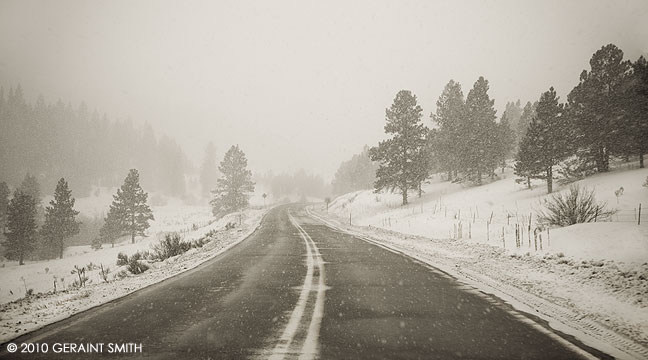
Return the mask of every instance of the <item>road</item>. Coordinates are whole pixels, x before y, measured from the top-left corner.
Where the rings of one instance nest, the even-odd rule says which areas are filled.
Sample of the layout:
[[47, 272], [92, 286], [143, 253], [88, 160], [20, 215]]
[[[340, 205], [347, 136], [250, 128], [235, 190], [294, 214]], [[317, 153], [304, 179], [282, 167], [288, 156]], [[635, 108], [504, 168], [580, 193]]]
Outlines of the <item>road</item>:
[[[227, 252], [190, 271], [14, 340], [15, 344], [32, 343], [48, 344], [48, 354], [9, 355], [2, 344], [1, 359], [51, 359], [96, 358], [98, 353], [53, 353], [55, 344], [82, 344], [104, 344], [100, 358], [114, 356], [159, 359], [310, 359], [569, 359], [583, 358], [584, 351], [513, 310], [497, 299], [478, 292], [440, 272], [404, 256], [330, 228], [307, 216], [302, 207], [291, 205], [276, 208], [269, 212], [255, 233]], [[108, 344], [141, 344], [141, 352], [109, 354]]]

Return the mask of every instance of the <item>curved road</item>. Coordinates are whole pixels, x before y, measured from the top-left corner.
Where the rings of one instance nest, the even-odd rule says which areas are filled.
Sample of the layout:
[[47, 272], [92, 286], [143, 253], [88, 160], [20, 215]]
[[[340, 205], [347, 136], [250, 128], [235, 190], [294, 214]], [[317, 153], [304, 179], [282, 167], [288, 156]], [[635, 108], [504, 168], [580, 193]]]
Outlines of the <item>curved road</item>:
[[[111, 356], [159, 359], [298, 359], [394, 359], [567, 359], [592, 358], [590, 354], [513, 310], [495, 298], [476, 292], [444, 274], [403, 256], [328, 227], [308, 217], [299, 205], [277, 207], [268, 213], [258, 230], [234, 248], [197, 268], [109, 303], [16, 339], [13, 343], [45, 343], [49, 345], [49, 353], [23, 355], [6, 353], [6, 343], [1, 346], [0, 359], [107, 358]], [[103, 344], [102, 353], [52, 353], [54, 343]], [[122, 354], [108, 353], [108, 344], [141, 344], [141, 352]], [[140, 348], [130, 345], [129, 350], [136, 351]], [[596, 356], [606, 358], [605, 354], [594, 352]]]

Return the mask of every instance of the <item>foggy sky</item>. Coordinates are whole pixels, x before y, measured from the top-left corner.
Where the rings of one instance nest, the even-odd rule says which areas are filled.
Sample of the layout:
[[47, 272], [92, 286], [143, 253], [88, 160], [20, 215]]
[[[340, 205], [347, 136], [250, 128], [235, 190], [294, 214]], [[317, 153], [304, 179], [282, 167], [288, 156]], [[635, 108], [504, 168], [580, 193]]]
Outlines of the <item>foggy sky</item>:
[[304, 168], [330, 179], [341, 161], [360, 151], [364, 144], [374, 145], [383, 137], [384, 113], [399, 89], [413, 90], [424, 110], [424, 121], [431, 126], [429, 117], [445, 84], [451, 79], [461, 82], [465, 95], [480, 74], [490, 81], [490, 92], [500, 116], [507, 101], [536, 99], [552, 85], [564, 101], [595, 50], [613, 42], [633, 61], [648, 51], [648, 1], [442, 1], [252, 1], [0, 1], [0, 85], [6, 88], [21, 84], [30, 103], [41, 93], [49, 103], [61, 98], [77, 107], [82, 100], [114, 120], [130, 118], [136, 123], [151, 122], [158, 134], [165, 133], [175, 138], [195, 163], [200, 164], [207, 141], [215, 142], [220, 155], [232, 144], [239, 144], [248, 156], [250, 167], [257, 172], [272, 169], [276, 173]]

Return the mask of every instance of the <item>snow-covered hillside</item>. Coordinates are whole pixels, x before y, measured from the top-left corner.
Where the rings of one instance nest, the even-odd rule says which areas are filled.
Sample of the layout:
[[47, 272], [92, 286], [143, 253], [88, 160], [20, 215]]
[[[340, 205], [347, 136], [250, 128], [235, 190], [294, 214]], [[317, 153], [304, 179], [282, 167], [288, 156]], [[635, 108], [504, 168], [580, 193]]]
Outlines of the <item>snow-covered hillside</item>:
[[[648, 175], [648, 169], [636, 169], [596, 175], [574, 183], [595, 190], [597, 200], [607, 202], [609, 207], [620, 211], [605, 221], [537, 231], [538, 241], [542, 238], [542, 251], [539, 246], [537, 252], [533, 231], [538, 227], [537, 214], [543, 207], [542, 202], [552, 196], [546, 194], [546, 189], [540, 181], [535, 182], [532, 191], [515, 182], [515, 178], [510, 170], [503, 174], [503, 179], [481, 186], [472, 186], [435, 180], [425, 186], [422, 198], [417, 198], [412, 193], [409, 206], [401, 207], [401, 195], [396, 193], [374, 193], [369, 190], [351, 193], [338, 197], [330, 204], [329, 211], [342, 218], [351, 218], [352, 224], [384, 228], [402, 233], [442, 239], [454, 239], [461, 238], [472, 243], [486, 243], [520, 253], [561, 253], [581, 259], [602, 259], [642, 263], [648, 261], [648, 207], [648, 188], [642, 186]], [[522, 247], [516, 250], [515, 225], [519, 225], [523, 241]], [[640, 203], [645, 207], [641, 217], [645, 224], [637, 225], [638, 208]], [[625, 191], [617, 198], [614, 192], [622, 187]], [[568, 190], [568, 186], [558, 188], [556, 192], [564, 192]], [[531, 236], [529, 237], [529, 217], [531, 217]]]

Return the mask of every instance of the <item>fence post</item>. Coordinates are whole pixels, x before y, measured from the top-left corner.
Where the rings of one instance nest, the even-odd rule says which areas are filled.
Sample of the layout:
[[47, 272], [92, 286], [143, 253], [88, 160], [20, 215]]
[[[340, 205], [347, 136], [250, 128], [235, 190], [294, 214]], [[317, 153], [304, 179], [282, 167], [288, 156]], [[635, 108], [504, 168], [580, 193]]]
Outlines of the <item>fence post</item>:
[[504, 250], [506, 248], [505, 237], [505, 230], [503, 225], [502, 230], [502, 236], [503, 246]]
[[471, 225], [470, 221], [468, 222], [469, 226], [468, 238], [470, 239], [472, 238], [471, 235]]
[[528, 229], [528, 243], [530, 249], [531, 247], [531, 216], [532, 216], [530, 212], [529, 218]]
[[487, 222], [487, 242], [489, 242], [489, 230], [490, 224], [491, 223]]
[[642, 224], [641, 223], [641, 203], [639, 204], [638, 213], [638, 225]]

